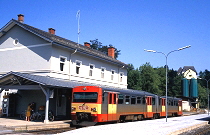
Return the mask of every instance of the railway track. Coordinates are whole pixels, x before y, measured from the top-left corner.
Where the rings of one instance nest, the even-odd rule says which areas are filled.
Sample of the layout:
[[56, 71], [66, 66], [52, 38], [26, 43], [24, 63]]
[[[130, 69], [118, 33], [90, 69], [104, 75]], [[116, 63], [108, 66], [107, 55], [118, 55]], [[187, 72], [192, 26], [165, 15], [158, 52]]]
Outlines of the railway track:
[[210, 133], [210, 125], [206, 125], [201, 127], [200, 127], [193, 130], [188, 131], [178, 135], [209, 135]]

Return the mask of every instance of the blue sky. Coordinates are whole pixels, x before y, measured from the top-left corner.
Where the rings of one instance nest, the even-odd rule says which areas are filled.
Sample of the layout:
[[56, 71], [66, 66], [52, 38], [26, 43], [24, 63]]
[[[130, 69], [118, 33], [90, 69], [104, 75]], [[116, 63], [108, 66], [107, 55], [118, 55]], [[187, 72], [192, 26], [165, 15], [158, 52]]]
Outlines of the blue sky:
[[133, 64], [135, 68], [137, 68], [148, 61], [154, 67], [160, 67], [165, 65], [165, 57], [161, 54], [145, 52], [144, 49], [150, 49], [160, 51], [167, 54], [168, 52], [191, 44], [191, 48], [176, 52], [171, 53], [168, 57], [168, 65], [170, 69], [178, 70], [179, 67], [188, 66], [194, 66], [197, 72], [202, 71], [206, 69], [210, 70], [210, 61], [209, 57], [210, 47], [208, 46], [210, 43], [210, 1], [206, 0], [58, 0], [0, 0], [0, 7], [1, 11], [0, 18], [0, 27], [2, 27], [13, 18], [17, 20], [17, 14], [25, 14], [25, 23], [40, 29], [48, 31], [48, 28], [52, 28], [56, 29], [56, 35], [69, 39], [77, 43], [77, 23], [76, 14], [79, 9], [80, 11], [80, 44], [95, 39], [97, 39], [105, 45], [111, 44], [121, 51], [121, 55], [117, 59], [127, 64]]

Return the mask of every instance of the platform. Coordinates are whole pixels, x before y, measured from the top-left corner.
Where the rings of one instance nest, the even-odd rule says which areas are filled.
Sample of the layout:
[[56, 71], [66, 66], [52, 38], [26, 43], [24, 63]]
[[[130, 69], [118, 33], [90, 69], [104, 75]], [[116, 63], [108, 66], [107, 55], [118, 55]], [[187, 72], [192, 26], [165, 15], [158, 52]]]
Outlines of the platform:
[[59, 120], [51, 122], [50, 122], [46, 124], [44, 122], [40, 121], [30, 121], [20, 120], [19, 118], [13, 117], [9, 118], [11, 117], [7, 117], [5, 118], [0, 118], [0, 127], [5, 129], [9, 129], [15, 131], [32, 131], [36, 130], [51, 129], [66, 128], [70, 127], [71, 121], [72, 120]]

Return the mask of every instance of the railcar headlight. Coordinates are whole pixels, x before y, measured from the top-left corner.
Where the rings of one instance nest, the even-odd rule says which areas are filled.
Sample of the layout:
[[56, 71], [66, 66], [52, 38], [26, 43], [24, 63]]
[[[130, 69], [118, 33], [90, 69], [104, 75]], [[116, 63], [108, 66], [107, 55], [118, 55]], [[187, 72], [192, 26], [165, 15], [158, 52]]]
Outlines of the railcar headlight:
[[97, 112], [97, 109], [95, 108], [91, 108], [91, 111], [96, 112]]
[[76, 111], [76, 108], [74, 107], [71, 108], [72, 111]]

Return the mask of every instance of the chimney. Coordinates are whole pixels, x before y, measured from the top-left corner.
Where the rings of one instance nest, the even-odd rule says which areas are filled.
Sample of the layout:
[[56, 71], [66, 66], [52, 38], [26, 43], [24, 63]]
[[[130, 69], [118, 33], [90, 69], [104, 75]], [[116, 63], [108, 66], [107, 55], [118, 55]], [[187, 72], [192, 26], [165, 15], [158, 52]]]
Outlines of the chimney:
[[90, 43], [86, 42], [85, 41], [84, 46], [85, 46], [89, 48], [90, 48]]
[[50, 34], [55, 34], [55, 29], [51, 28], [48, 29]]
[[22, 14], [18, 14], [18, 21], [23, 23], [24, 21], [24, 15]]
[[109, 56], [113, 58], [115, 58], [115, 48], [113, 47], [109, 47], [108, 50], [108, 56]]

